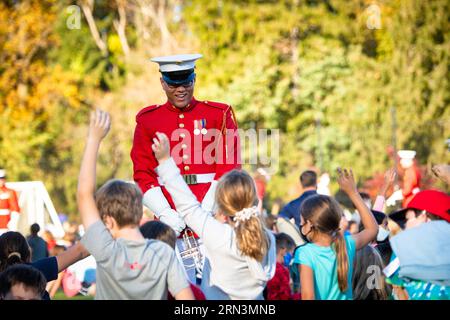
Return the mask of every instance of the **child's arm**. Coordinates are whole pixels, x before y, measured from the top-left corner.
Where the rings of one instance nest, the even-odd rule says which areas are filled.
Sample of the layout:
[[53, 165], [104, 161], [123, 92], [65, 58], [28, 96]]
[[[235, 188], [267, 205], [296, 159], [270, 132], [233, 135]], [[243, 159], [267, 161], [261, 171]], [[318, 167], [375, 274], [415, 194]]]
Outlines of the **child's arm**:
[[67, 249], [67, 250], [56, 256], [58, 267], [58, 272], [60, 272], [66, 269], [66, 268], [80, 260], [84, 259], [90, 255], [89, 253], [82, 244], [78, 242], [74, 245]]
[[47, 290], [49, 293], [50, 298], [53, 298], [58, 290], [61, 286], [62, 281], [64, 273], [62, 272], [61, 271], [58, 275], [58, 277], [56, 280], [52, 281], [52, 285], [48, 288], [47, 289]]
[[170, 194], [180, 215], [191, 229], [201, 237], [206, 247], [210, 249], [221, 245], [226, 239], [225, 234], [227, 226], [214, 218], [206, 211], [202, 209], [201, 205], [197, 200], [195, 196], [191, 191], [182, 177], [179, 170], [174, 161], [170, 157], [170, 152], [169, 141], [166, 135], [161, 133], [156, 133], [157, 138], [154, 138], [152, 148], [159, 163], [157, 170], [158, 174], [163, 180], [165, 187]]
[[386, 197], [387, 192], [391, 187], [393, 184], [395, 180], [396, 175], [395, 170], [392, 168], [385, 173], [384, 177], [384, 181], [382, 186], [373, 206], [373, 209], [377, 211], [383, 212], [384, 210], [384, 205]]
[[176, 294], [174, 298], [177, 300], [195, 300], [194, 294], [193, 294], [191, 289], [189, 288], [191, 287], [188, 287], [183, 289], [178, 293]]
[[314, 281], [314, 276], [312, 268], [306, 265], [300, 263], [299, 267], [301, 290], [301, 294], [302, 300], [315, 300]]
[[101, 219], [94, 199], [94, 195], [96, 179], [96, 166], [98, 150], [102, 140], [107, 134], [110, 128], [110, 118], [109, 114], [101, 110], [97, 110], [91, 114], [90, 126], [84, 154], [80, 170], [77, 194], [77, 201], [83, 224], [86, 230], [93, 224]]
[[348, 171], [345, 169], [338, 168], [338, 182], [341, 189], [349, 196], [361, 217], [361, 221], [364, 227], [364, 230], [352, 236], [355, 241], [356, 250], [360, 249], [371, 242], [377, 236], [378, 230], [378, 225], [370, 210], [365, 204], [363, 200], [357, 191], [356, 184], [354, 179], [352, 170]]

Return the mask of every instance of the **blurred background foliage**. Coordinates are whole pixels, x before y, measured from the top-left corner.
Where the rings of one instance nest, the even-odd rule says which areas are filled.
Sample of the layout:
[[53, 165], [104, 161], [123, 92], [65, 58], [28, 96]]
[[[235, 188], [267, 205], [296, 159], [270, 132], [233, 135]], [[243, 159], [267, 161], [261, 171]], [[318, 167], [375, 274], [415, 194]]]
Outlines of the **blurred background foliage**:
[[[197, 64], [196, 98], [226, 102], [234, 107], [241, 128], [271, 128], [280, 130], [280, 158], [278, 170], [268, 184], [268, 203], [289, 200], [299, 194], [298, 177], [302, 170], [313, 167], [319, 172], [330, 172], [332, 179], [337, 166], [351, 166], [357, 174], [360, 186], [375, 189], [382, 173], [393, 164], [393, 108], [395, 108], [397, 148], [414, 149], [425, 174], [433, 163], [450, 162], [445, 140], [450, 137], [449, 78], [450, 36], [449, 1], [393, 0], [286, 0], [282, 1], [246, 0], [96, 0], [61, 1], [39, 0], [0, 2], [0, 166], [8, 170], [10, 181], [42, 180], [49, 190], [57, 210], [76, 217], [75, 190], [89, 111], [96, 106], [108, 110], [113, 116], [113, 129], [101, 151], [98, 184], [112, 177], [132, 180], [132, 165], [129, 157], [136, 114], [143, 106], [164, 102], [157, 66], [149, 61], [150, 56], [195, 52], [205, 55]], [[444, 188], [436, 180], [426, 179], [429, 185]], [[254, 165], [246, 168], [252, 171], [258, 167]]]

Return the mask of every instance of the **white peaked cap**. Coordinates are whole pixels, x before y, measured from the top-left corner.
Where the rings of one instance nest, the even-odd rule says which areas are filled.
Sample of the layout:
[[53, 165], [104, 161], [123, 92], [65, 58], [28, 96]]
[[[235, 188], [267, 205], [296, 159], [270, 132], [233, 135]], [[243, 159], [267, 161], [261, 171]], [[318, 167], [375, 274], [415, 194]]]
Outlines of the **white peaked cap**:
[[203, 57], [203, 54], [179, 54], [181, 55], [176, 55], [157, 57], [152, 58], [151, 61], [155, 62], [159, 64], [159, 70], [162, 72], [171, 72], [187, 70], [193, 69], [195, 66], [195, 61]]
[[416, 155], [416, 151], [412, 150], [399, 150], [398, 152], [398, 156], [402, 159], [414, 159], [415, 155]]

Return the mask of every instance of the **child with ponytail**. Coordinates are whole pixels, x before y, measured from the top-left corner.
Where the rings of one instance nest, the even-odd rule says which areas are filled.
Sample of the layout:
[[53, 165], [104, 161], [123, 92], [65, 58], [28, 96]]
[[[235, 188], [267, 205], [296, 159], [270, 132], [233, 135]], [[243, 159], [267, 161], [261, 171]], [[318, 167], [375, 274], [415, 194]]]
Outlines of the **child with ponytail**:
[[[53, 257], [43, 258], [33, 262], [31, 261], [32, 253], [25, 237], [19, 232], [10, 231], [0, 235], [0, 273], [3, 272], [10, 267], [17, 264], [28, 264], [42, 272], [48, 282], [58, 279], [58, 273], [64, 270], [71, 265], [82, 259], [86, 258], [89, 254], [81, 243], [77, 243], [59, 255]], [[44, 300], [50, 300], [50, 296], [46, 290], [41, 298]]]
[[200, 236], [206, 248], [205, 264], [203, 270], [201, 288], [207, 300], [242, 299], [263, 299], [263, 291], [268, 281], [274, 276], [276, 263], [276, 245], [274, 237], [270, 231], [265, 228], [257, 207], [258, 200], [254, 181], [250, 175], [244, 171], [233, 170], [221, 177], [216, 190], [216, 201], [218, 209], [214, 218], [202, 209], [200, 204], [190, 190], [182, 177], [178, 168], [170, 155], [169, 141], [166, 135], [157, 132], [157, 138], [154, 138], [152, 148], [159, 163], [157, 172], [171, 196], [180, 215], [188, 227]]
[[352, 283], [353, 263], [356, 251], [368, 244], [377, 237], [378, 225], [370, 210], [365, 204], [357, 190], [352, 171], [342, 170], [338, 168], [338, 182], [340, 187], [349, 197], [360, 214], [364, 230], [356, 234], [343, 236], [339, 229], [339, 225], [343, 212], [336, 200], [328, 196], [320, 195], [313, 196], [304, 201], [300, 209], [301, 219], [301, 227], [300, 232], [306, 243], [295, 251], [294, 263], [299, 264], [300, 280], [302, 300], [353, 300], [352, 289]]

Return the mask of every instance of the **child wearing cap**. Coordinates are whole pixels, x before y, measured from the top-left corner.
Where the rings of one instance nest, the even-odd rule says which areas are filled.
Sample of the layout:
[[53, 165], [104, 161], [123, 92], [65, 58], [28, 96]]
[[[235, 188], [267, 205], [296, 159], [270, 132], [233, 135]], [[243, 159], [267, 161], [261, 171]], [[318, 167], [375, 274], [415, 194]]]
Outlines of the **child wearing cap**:
[[388, 283], [393, 284], [397, 297], [401, 296], [413, 300], [450, 299], [450, 196], [440, 191], [432, 190], [426, 190], [420, 192], [412, 199], [407, 208], [391, 214], [394, 219], [399, 221], [414, 210], [420, 211], [420, 223], [407, 229], [390, 240], [393, 252], [392, 261], [384, 270]]
[[392, 250], [389, 239], [390, 232], [388, 224], [388, 220], [387, 216], [382, 211], [372, 210], [372, 214], [373, 214], [377, 222], [378, 226], [378, 232], [376, 240], [371, 245], [377, 250], [380, 255], [385, 266], [390, 262], [391, 258]]
[[383, 261], [384, 265], [388, 264], [390, 260], [392, 251], [389, 241], [390, 230], [388, 223], [388, 218], [384, 212], [383, 213], [384, 209], [386, 200], [386, 194], [391, 188], [394, 183], [396, 175], [395, 170], [392, 168], [385, 172], [384, 177], [383, 185], [382, 185], [376, 198], [375, 202], [371, 211], [378, 225], [378, 231], [376, 239], [372, 242], [372, 246], [377, 249], [378, 253], [380, 254]]

